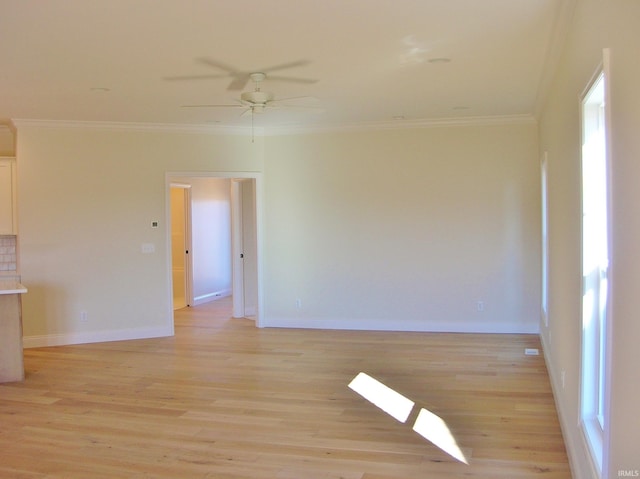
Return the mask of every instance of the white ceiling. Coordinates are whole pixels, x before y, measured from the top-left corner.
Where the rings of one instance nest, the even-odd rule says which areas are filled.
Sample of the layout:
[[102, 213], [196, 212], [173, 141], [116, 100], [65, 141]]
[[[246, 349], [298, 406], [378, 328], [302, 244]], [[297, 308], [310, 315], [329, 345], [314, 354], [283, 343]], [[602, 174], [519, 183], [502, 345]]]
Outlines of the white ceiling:
[[[0, 119], [27, 119], [235, 126], [252, 124], [250, 115], [240, 116], [242, 108], [183, 108], [190, 104], [233, 104], [242, 92], [227, 90], [231, 78], [168, 81], [166, 77], [225, 73], [197, 59], [206, 58], [245, 71], [256, 71], [305, 59], [306, 64], [271, 72], [275, 75], [314, 79], [316, 83], [306, 84], [266, 80], [261, 87], [279, 98], [305, 96], [314, 97], [289, 102], [298, 106], [319, 106], [320, 110], [273, 109], [253, 118], [259, 127], [290, 125], [318, 127], [388, 124], [400, 115], [408, 122], [487, 117], [533, 115], [544, 78], [545, 64], [552, 54], [562, 0], [0, 0]], [[450, 62], [430, 62], [445, 57]], [[243, 91], [253, 89], [250, 81]]]

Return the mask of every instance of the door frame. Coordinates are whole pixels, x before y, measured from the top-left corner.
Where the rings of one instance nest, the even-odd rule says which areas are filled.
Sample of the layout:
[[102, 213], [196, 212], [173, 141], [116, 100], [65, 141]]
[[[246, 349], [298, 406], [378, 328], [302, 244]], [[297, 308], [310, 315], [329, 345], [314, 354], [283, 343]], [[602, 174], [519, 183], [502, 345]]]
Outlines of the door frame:
[[[166, 225], [165, 232], [167, 240], [166, 252], [168, 265], [168, 291], [171, 301], [171, 310], [173, 306], [173, 288], [171, 270], [171, 242], [170, 219], [170, 188], [172, 183], [180, 183], [180, 179], [189, 178], [216, 178], [236, 180], [253, 179], [255, 187], [255, 212], [256, 256], [257, 311], [255, 317], [256, 327], [263, 327], [263, 308], [262, 253], [262, 221], [263, 215], [262, 196], [262, 173], [256, 172], [248, 172], [186, 171], [165, 172], [165, 199]], [[232, 219], [232, 245], [242, 244], [242, 238], [237, 236], [239, 231], [234, 225], [235, 220]], [[232, 210], [239, 210], [238, 195], [231, 194]], [[240, 291], [236, 289], [235, 279], [232, 279], [233, 296]], [[232, 263], [232, 269], [235, 269], [236, 254], [232, 253], [234, 257]], [[232, 181], [232, 193], [234, 186], [236, 182]], [[241, 218], [236, 217], [239, 222]]]

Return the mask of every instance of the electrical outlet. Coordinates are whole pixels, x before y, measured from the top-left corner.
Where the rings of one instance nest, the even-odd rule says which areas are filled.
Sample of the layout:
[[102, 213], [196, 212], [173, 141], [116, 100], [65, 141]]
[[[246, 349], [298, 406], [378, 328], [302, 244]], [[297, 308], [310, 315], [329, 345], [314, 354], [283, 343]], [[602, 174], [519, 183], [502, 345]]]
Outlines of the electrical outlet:
[[88, 313], [85, 311], [81, 311], [80, 314], [80, 322], [83, 323], [87, 323], [88, 321]]
[[297, 298], [299, 299], [296, 299], [295, 303], [296, 309], [301, 309], [302, 307], [301, 299]]
[[477, 301], [476, 307], [477, 305], [477, 311], [479, 312], [483, 312], [484, 310], [484, 301]]

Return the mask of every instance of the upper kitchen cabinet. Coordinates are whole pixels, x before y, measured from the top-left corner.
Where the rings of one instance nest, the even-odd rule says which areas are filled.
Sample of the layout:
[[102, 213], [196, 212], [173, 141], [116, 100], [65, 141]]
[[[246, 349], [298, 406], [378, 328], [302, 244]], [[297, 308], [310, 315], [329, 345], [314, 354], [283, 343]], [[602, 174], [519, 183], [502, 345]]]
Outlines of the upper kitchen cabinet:
[[16, 195], [16, 165], [15, 158], [4, 157], [0, 157], [0, 235], [17, 235]]

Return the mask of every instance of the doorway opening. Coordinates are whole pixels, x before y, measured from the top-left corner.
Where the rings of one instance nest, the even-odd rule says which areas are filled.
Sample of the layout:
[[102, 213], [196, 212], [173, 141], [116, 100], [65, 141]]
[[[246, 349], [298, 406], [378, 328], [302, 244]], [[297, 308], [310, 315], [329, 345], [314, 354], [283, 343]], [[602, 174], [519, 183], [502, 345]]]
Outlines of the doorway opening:
[[[259, 230], [260, 206], [259, 201], [260, 173], [216, 173], [212, 172], [182, 173], [167, 173], [167, 230], [170, 254], [170, 286], [172, 310], [187, 306], [193, 306], [232, 295], [233, 305], [233, 317], [253, 319], [260, 326], [261, 297], [259, 257]], [[180, 217], [180, 212], [185, 212], [184, 221]], [[181, 259], [185, 260], [185, 266], [181, 267]], [[178, 230], [184, 230], [183, 237]]]

